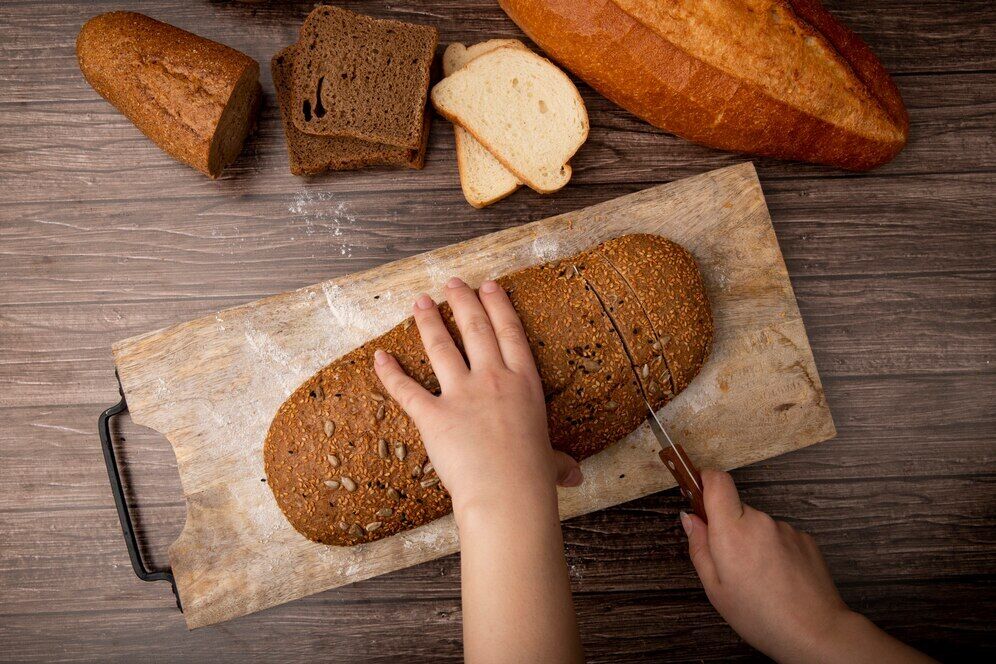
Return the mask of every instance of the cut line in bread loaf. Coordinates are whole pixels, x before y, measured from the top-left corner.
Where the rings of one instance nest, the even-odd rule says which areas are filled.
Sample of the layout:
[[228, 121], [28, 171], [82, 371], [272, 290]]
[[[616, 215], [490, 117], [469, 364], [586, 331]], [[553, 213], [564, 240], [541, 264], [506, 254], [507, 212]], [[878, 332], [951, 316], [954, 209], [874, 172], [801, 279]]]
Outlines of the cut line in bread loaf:
[[[506, 197], [518, 189], [521, 183], [517, 177], [506, 168], [470, 134], [458, 125], [454, 124], [454, 132], [458, 167], [463, 194], [468, 202], [475, 208], [483, 208]], [[513, 39], [493, 39], [467, 47], [459, 43], [449, 44], [443, 56], [443, 76], [450, 76], [478, 56], [504, 46], [526, 49], [520, 41]]]
[[[641, 384], [654, 408], [662, 408], [675, 395], [663, 386], [664, 352], [683, 388], [706, 361], [713, 337], [713, 322], [703, 282], [693, 256], [664, 237], [634, 234], [613, 239], [577, 255], [514, 272], [498, 279], [521, 319], [542, 381], [552, 447], [580, 460], [597, 453], [626, 436], [647, 418]], [[297, 388], [278, 409], [264, 443], [265, 478], [280, 508], [292, 526], [306, 538], [325, 544], [347, 546], [374, 541], [430, 522], [452, 511], [449, 496], [428, 463], [427, 453], [414, 423], [384, 390], [372, 367], [377, 348], [391, 353], [412, 378], [437, 395], [440, 389], [413, 323], [410, 319], [327, 365]], [[460, 345], [459, 335], [448, 305], [439, 308], [449, 330]], [[608, 301], [610, 319], [586, 286], [590, 283]], [[614, 330], [613, 320], [624, 334], [625, 347]], [[657, 338], [665, 339], [665, 348], [654, 347]], [[650, 384], [656, 377], [660, 390]]]
[[569, 181], [571, 173], [567, 163], [587, 138], [589, 123], [583, 100], [570, 79], [552, 63], [531, 51], [505, 46], [481, 55], [434, 86], [430, 96], [435, 108], [445, 117], [465, 129], [522, 182], [539, 193], [551, 193], [561, 188]]

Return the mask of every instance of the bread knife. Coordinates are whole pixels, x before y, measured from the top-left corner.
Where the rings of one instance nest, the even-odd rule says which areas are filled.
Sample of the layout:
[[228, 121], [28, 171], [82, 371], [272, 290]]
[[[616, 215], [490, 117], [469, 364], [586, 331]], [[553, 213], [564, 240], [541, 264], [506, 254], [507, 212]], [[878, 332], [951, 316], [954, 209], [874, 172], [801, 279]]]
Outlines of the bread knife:
[[659, 456], [676, 481], [682, 494], [691, 502], [693, 512], [707, 523], [707, 518], [703, 495], [703, 486], [700, 473], [682, 446], [671, 439], [646, 395], [642, 382], [618, 326], [605, 305], [600, 295], [582, 275], [575, 264], [573, 271], [593, 295], [606, 316], [634, 374], [640, 395], [646, 405], [649, 415], [647, 420], [660, 447]]

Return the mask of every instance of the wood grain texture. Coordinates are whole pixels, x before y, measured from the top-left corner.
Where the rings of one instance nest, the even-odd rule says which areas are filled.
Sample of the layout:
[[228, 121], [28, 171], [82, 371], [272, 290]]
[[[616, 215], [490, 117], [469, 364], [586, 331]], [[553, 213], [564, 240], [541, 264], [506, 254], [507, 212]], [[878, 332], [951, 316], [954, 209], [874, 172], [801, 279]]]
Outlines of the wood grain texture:
[[[698, 260], [713, 311], [716, 333], [711, 356], [694, 383], [661, 412], [665, 423], [700, 464], [730, 469], [828, 439], [835, 433], [799, 313], [754, 168], [741, 164], [639, 192], [598, 205], [461, 243], [119, 342], [112, 348], [132, 419], [166, 435], [175, 451], [188, 512], [183, 532], [170, 549], [170, 559], [190, 627], [207, 625], [451, 553], [458, 543], [450, 516], [389, 538], [353, 547], [331, 547], [308, 541], [285, 521], [262, 478], [262, 445], [274, 413], [286, 397], [317, 370], [405, 318], [411, 300], [420, 292], [436, 293], [447, 274], [458, 274], [472, 284], [536, 264], [575, 254], [609, 238], [629, 233], [659, 233], [687, 248]], [[579, 490], [561, 492], [561, 513], [566, 519], [674, 486], [656, 457], [657, 443], [645, 425], [624, 440], [583, 463], [586, 481]]]
[[[573, 183], [552, 198], [519, 192], [485, 211], [473, 211], [461, 199], [449, 126], [435, 121], [427, 168], [420, 174], [368, 171], [302, 181], [289, 175], [267, 69], [261, 129], [223, 180], [212, 183], [165, 157], [84, 84], [72, 53], [76, 32], [86, 18], [111, 8], [141, 11], [246, 51], [262, 63], [289, 41], [313, 2], [66, 2], [9, 0], [0, 5], [0, 415], [0, 661], [311, 661], [334, 652], [355, 661], [460, 661], [458, 558], [452, 556], [301, 600], [219, 626], [189, 633], [164, 584], [142, 584], [130, 571], [93, 428], [97, 413], [116, 399], [110, 342], [239, 304], [741, 161], [743, 157], [700, 148], [653, 129], [580, 86], [593, 122], [590, 139], [577, 156]], [[820, 167], [760, 159], [756, 163], [839, 434], [833, 441], [745, 467], [734, 474], [751, 502], [817, 534], [847, 601], [894, 634], [947, 661], [992, 659], [995, 605], [996, 529], [992, 340], [996, 335], [994, 111], [996, 107], [996, 14], [990, 1], [828, 0], [827, 6], [871, 45], [895, 77], [911, 115], [911, 142], [893, 163], [856, 177]], [[671, 490], [565, 522], [567, 552], [588, 655], [595, 662], [758, 660], [712, 611], [695, 582], [675, 520], [683, 501]], [[158, 566], [183, 525], [184, 507], [173, 452], [162, 437], [119, 417], [114, 425], [146, 555]], [[492, 0], [344, 0], [345, 6], [375, 15], [431, 23], [441, 30], [441, 43], [521, 35]]]

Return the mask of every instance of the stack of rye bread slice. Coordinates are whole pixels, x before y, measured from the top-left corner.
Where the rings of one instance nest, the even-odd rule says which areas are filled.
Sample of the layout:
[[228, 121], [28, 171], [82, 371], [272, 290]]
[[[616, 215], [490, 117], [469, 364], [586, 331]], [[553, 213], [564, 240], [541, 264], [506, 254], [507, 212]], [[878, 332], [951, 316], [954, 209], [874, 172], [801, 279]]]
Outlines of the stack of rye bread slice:
[[271, 60], [271, 70], [283, 122], [292, 174], [311, 175], [333, 170], [348, 170], [371, 166], [405, 166], [418, 169], [423, 167], [431, 115], [425, 111], [432, 63], [439, 36], [435, 28], [396, 21], [375, 19], [332, 6], [321, 6], [310, 12], [301, 29], [298, 42], [278, 52]]
[[475, 207], [482, 208], [507, 196], [523, 184], [540, 193], [552, 193], [565, 186], [573, 174], [568, 162], [588, 137], [589, 121], [583, 101], [572, 81], [551, 62], [527, 49], [521, 42], [511, 39], [494, 39], [468, 47], [458, 43], [451, 44], [443, 56], [444, 79], [432, 88], [431, 99], [436, 110], [454, 123], [461, 184], [466, 199]]

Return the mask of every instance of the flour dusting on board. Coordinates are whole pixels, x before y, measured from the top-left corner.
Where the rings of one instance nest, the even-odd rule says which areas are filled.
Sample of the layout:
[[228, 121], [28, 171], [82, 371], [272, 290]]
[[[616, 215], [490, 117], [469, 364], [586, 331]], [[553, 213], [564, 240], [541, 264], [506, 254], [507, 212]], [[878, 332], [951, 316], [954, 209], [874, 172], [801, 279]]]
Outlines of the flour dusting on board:
[[439, 265], [428, 253], [424, 258], [423, 262], [425, 271], [428, 277], [428, 281], [432, 286], [442, 285], [452, 275], [442, 268]]
[[371, 316], [354, 301], [343, 296], [343, 291], [341, 286], [327, 282], [322, 284], [322, 288], [328, 309], [332, 316], [337, 326], [346, 328], [366, 335], [373, 326]]
[[288, 353], [283, 349], [267, 334], [255, 328], [251, 323], [247, 320], [245, 334], [246, 346], [253, 356], [250, 360], [257, 368], [261, 374], [265, 374], [273, 381], [282, 386], [285, 397], [290, 395], [296, 385], [294, 374], [290, 369], [291, 359]]
[[401, 539], [405, 549], [420, 548], [435, 548], [447, 533], [440, 529], [437, 524], [430, 523], [425, 526], [414, 529], [410, 531], [403, 532], [398, 535]]
[[280, 533], [286, 536], [294, 532], [284, 516], [270, 496], [263, 496], [255, 500], [246, 512], [254, 527], [253, 532], [261, 543], [269, 543], [275, 534]]
[[541, 262], [547, 262], [558, 258], [560, 254], [560, 244], [558, 238], [551, 234], [536, 237], [532, 244], [532, 250], [534, 255]]
[[290, 361], [290, 357], [287, 352], [280, 348], [273, 340], [270, 336], [251, 327], [245, 332], [246, 340], [252, 350], [263, 359], [279, 363], [283, 367], [287, 367]]

